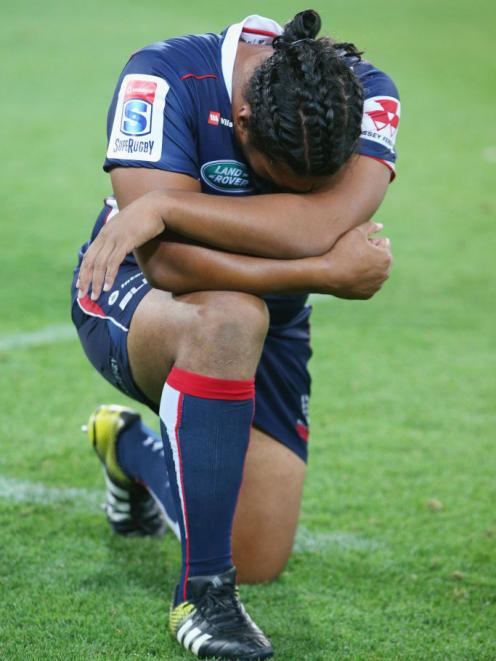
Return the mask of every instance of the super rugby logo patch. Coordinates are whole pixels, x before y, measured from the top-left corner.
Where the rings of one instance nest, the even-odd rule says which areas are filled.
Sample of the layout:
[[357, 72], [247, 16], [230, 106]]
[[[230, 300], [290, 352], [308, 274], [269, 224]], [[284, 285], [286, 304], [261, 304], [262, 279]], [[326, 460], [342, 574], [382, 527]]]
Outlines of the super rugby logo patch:
[[165, 80], [156, 76], [144, 74], [133, 74], [125, 76], [122, 81], [115, 110], [114, 119], [106, 157], [112, 159], [134, 160], [156, 162], [160, 160], [162, 152], [164, 109], [169, 86]]
[[153, 105], [158, 83], [139, 79], [133, 79], [127, 83], [124, 95], [124, 100], [121, 123], [121, 132], [127, 135], [145, 135], [150, 133], [152, 124]]
[[362, 126], [361, 137], [379, 143], [388, 149], [393, 153], [400, 119], [400, 103], [397, 98], [386, 96], [376, 96], [365, 100]]
[[235, 160], [218, 160], [205, 163], [201, 168], [201, 177], [207, 185], [217, 191], [226, 193], [237, 194], [250, 193], [253, 189], [247, 166], [245, 164]]

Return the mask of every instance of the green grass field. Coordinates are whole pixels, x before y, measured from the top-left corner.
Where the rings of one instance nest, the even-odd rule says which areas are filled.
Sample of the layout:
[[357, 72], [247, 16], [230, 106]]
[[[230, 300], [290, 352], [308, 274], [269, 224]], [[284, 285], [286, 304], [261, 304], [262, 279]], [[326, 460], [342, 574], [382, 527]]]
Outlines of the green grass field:
[[[293, 558], [278, 583], [242, 590], [249, 611], [272, 638], [279, 660], [496, 660], [496, 440], [495, 280], [489, 276], [496, 249], [496, 168], [494, 27], [496, 12], [494, 2], [358, 0], [319, 6], [327, 30], [338, 37], [353, 40], [395, 79], [402, 95], [403, 115], [399, 138], [399, 174], [379, 215], [393, 241], [396, 269], [379, 297], [367, 303], [317, 298], [312, 325], [314, 342], [311, 459], [300, 529]], [[0, 321], [0, 657], [1, 661], [189, 659], [169, 638], [165, 625], [169, 597], [179, 569], [179, 547], [171, 535], [163, 542], [112, 538], [98, 506], [103, 486], [99, 469], [78, 428], [98, 402], [126, 402], [91, 369], [73, 335], [68, 334], [70, 272], [109, 185], [101, 167], [105, 146], [105, 115], [117, 76], [131, 51], [154, 40], [178, 34], [218, 29], [251, 13], [265, 13], [284, 21], [303, 6], [293, 1], [206, 3], [192, 0], [180, 11], [156, 0], [140, 3], [89, 0], [85, 3], [19, 1], [0, 10], [2, 104], [0, 210], [2, 215]]]

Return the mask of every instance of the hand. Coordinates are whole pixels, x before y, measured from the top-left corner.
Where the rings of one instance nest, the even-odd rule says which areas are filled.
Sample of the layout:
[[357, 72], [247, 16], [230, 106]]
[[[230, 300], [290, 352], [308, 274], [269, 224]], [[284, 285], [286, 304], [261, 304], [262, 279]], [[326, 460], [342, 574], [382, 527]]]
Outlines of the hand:
[[372, 221], [368, 221], [343, 235], [328, 253], [321, 257], [323, 269], [323, 287], [321, 291], [344, 299], [369, 299], [378, 291], [389, 276], [392, 264], [392, 257], [389, 239], [385, 238], [371, 237], [372, 234], [381, 230], [383, 226]]
[[[77, 284], [80, 298], [86, 294], [91, 286], [91, 298], [97, 301], [102, 291], [109, 291], [113, 284], [120, 265], [128, 254], [138, 247], [162, 233], [166, 227], [161, 214], [157, 211], [156, 196], [153, 192], [146, 194], [139, 198], [117, 214], [108, 224], [103, 227], [84, 255], [81, 265]], [[164, 203], [162, 195], [161, 200], [161, 210]]]

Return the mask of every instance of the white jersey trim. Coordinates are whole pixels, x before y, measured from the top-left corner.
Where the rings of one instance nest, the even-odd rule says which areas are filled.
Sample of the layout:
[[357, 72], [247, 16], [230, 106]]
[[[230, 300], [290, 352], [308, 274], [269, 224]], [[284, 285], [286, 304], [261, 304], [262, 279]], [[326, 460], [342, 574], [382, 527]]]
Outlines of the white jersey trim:
[[[234, 65], [239, 41], [242, 40], [248, 43], [252, 43], [262, 45], [270, 45], [275, 37], [283, 33], [283, 28], [274, 20], [257, 15], [250, 15], [240, 22], [232, 25], [227, 30], [222, 47], [221, 58], [222, 56], [222, 71], [225, 84], [230, 99], [232, 102], [232, 81]], [[242, 33], [245, 28], [250, 31]]]

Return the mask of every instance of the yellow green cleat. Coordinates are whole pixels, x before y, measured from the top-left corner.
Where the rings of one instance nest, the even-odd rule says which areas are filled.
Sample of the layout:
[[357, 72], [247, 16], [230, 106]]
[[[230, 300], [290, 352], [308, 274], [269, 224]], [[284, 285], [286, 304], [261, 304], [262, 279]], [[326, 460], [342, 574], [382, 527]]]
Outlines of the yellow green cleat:
[[171, 633], [183, 647], [200, 658], [216, 658], [245, 661], [267, 659], [273, 656], [273, 650], [269, 641], [247, 613], [239, 598], [238, 590], [236, 586], [236, 570], [233, 568], [221, 574], [210, 576], [196, 576], [188, 579], [186, 591], [188, 599], [171, 608], [169, 622]]
[[117, 461], [116, 447], [121, 433], [140, 418], [139, 414], [133, 410], [119, 405], [101, 405], [90, 416], [87, 427], [87, 435], [103, 467], [107, 491], [104, 508], [108, 522], [115, 533], [126, 536], [160, 536], [166, 531], [166, 524], [162, 508], [149, 491], [143, 486], [134, 482], [124, 474]]

